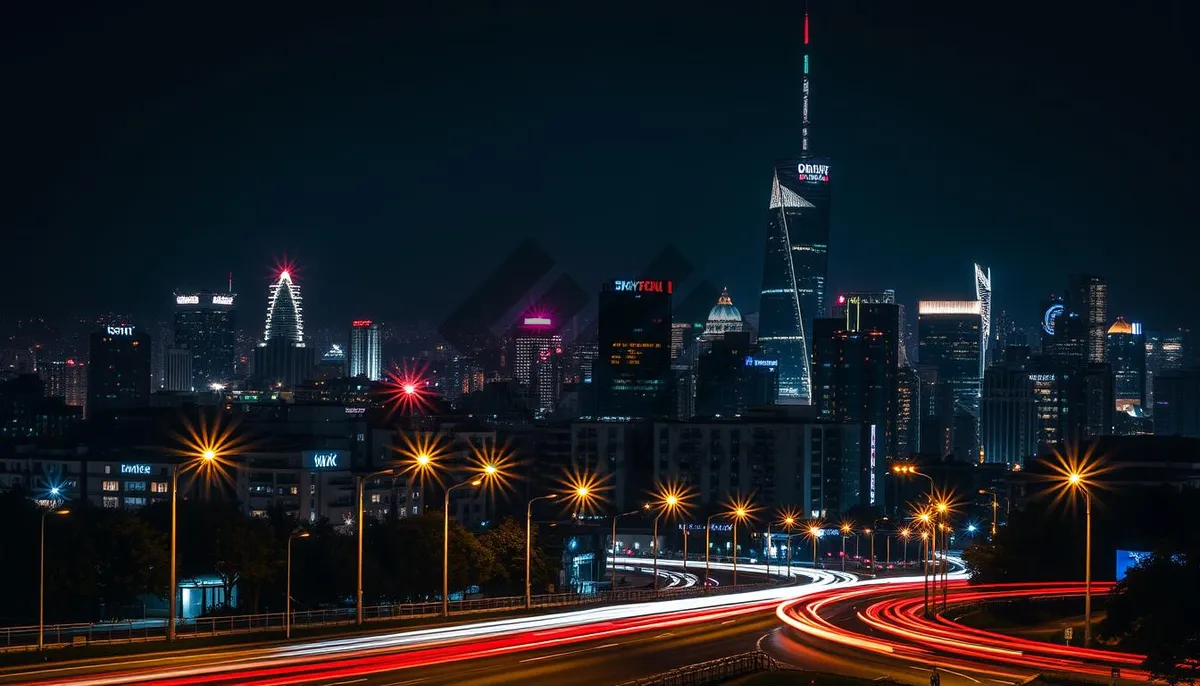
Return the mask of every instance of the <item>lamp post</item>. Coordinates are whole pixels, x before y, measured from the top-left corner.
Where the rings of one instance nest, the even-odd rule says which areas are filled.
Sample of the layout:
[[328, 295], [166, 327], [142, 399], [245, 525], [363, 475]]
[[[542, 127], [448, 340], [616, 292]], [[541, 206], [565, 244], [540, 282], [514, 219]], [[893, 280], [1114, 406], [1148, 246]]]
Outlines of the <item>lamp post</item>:
[[710, 536], [712, 520], [720, 515], [719, 513], [711, 515], [707, 518], [705, 528], [705, 574], [704, 585], [706, 595], [709, 589], [710, 557], [711, 544], [710, 543]]
[[766, 529], [766, 544], [767, 542], [765, 558], [766, 556], [766, 574], [767, 582], [770, 583], [770, 558], [772, 550], [771, 539], [771, 525], [769, 522]]
[[679, 496], [673, 493], [668, 493], [662, 499], [658, 514], [655, 517], [653, 521], [653, 534], [651, 544], [653, 551], [653, 584], [652, 589], [657, 592], [658, 586], [657, 565], [660, 546], [657, 539], [659, 520], [665, 515], [673, 513], [680, 504], [680, 500]]
[[885, 522], [889, 521], [889, 517], [882, 517], [874, 520], [872, 524], [872, 529], [870, 532], [870, 544], [871, 566], [872, 570], [876, 570], [876, 558], [874, 548], [874, 543], [878, 529], [879, 522]]
[[1084, 475], [1078, 471], [1072, 471], [1067, 477], [1067, 486], [1073, 491], [1082, 491], [1085, 503], [1085, 611], [1084, 648], [1090, 647], [1092, 622], [1091, 617], [1091, 505], [1090, 489]]
[[542, 500], [551, 500], [557, 498], [557, 494], [551, 494], [535, 497], [529, 500], [527, 504], [525, 565], [525, 609], [531, 609], [531, 562], [532, 540], [532, 504], [537, 501]]
[[291, 575], [292, 553], [292, 542], [298, 538], [306, 538], [310, 536], [310, 532], [303, 531], [289, 535], [287, 547], [286, 578], [285, 621], [285, 637], [290, 639], [291, 614]]
[[449, 617], [448, 592], [448, 568], [449, 546], [449, 517], [450, 495], [453, 490], [466, 486], [480, 486], [484, 481], [480, 478], [468, 482], [464, 481], [451, 486], [445, 490], [444, 499], [443, 555], [442, 586], [442, 617]]
[[[937, 511], [941, 516], [941, 521], [938, 526], [942, 533], [942, 557], [940, 565], [940, 569], [942, 574], [942, 590], [943, 612], [947, 609], [948, 599], [948, 554], [950, 530], [948, 520], [949, 504], [943, 500], [936, 504]], [[935, 568], [935, 580], [936, 576], [937, 568]]]
[[[182, 466], [177, 466], [172, 472], [171, 499], [170, 551], [169, 594], [167, 630], [167, 641], [174, 641], [176, 636], [177, 594], [177, 518], [178, 478]], [[199, 458], [200, 464], [219, 464], [216, 450], [212, 448], [206, 448], [201, 451]]]
[[991, 533], [992, 538], [996, 537], [997, 529], [998, 505], [998, 499], [997, 494], [994, 489], [979, 489], [979, 495], [992, 495], [992, 510]]
[[813, 546], [813, 550], [812, 557], [814, 570], [817, 569], [818, 549], [818, 541], [820, 536], [821, 530], [819, 527], [814, 524], [809, 526], [808, 531], [809, 536], [812, 538]]
[[611, 542], [612, 546], [611, 575], [611, 586], [614, 591], [616, 583], [615, 573], [615, 562], [617, 554], [617, 520], [622, 516], [627, 516], [639, 513], [641, 510], [634, 510], [617, 514], [613, 516], [612, 527], [612, 535]]
[[46, 518], [48, 514], [61, 515], [67, 515], [71, 511], [68, 509], [59, 508], [43, 511], [41, 518], [40, 551], [39, 576], [39, 611], [38, 634], [38, 651], [44, 649], [44, 592], [45, 582], [44, 578], [45, 558], [45, 538]]
[[848, 535], [852, 532], [852, 526], [848, 523], [843, 523], [840, 528], [842, 541], [841, 562], [842, 571], [845, 572], [846, 562], [846, 543]]
[[[356, 625], [362, 625], [364, 620], [363, 609], [363, 551], [364, 529], [364, 488], [367, 481], [378, 476], [389, 475], [395, 475], [399, 472], [395, 469], [390, 468], [372, 473], [365, 476], [360, 476], [357, 481], [357, 508], [356, 517], [357, 539], [357, 572], [356, 595]], [[427, 462], [429, 458], [426, 454], [418, 457], [418, 464], [422, 456]]]
[[732, 521], [733, 574], [732, 579], [732, 584], [735, 588], [737, 584], [737, 567], [738, 553], [737, 536], [738, 524], [745, 521], [749, 518], [750, 510], [748, 504], [735, 504], [729, 515]]
[[787, 577], [789, 580], [793, 577], [792, 566], [792, 557], [791, 542], [792, 530], [795, 524], [795, 516], [790, 514], [784, 514], [782, 521], [783, 526], [787, 534], [786, 543], [787, 549], [786, 553]]
[[900, 530], [898, 535], [902, 540], [903, 551], [902, 552], [902, 569], [906, 568], [907, 564], [907, 547], [909, 538], [911, 534], [910, 530], [907, 527]]

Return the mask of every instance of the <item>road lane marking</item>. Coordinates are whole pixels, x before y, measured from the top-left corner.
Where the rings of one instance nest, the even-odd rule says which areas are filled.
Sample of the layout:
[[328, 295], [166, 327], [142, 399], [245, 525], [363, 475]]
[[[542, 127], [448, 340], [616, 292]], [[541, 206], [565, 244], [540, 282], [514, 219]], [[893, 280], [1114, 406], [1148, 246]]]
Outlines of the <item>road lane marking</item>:
[[737, 620], [734, 619], [730, 619], [721, 623], [721, 625], [725, 625], [733, 623]]
[[380, 686], [404, 686], [409, 684], [413, 684], [429, 680], [427, 676], [426, 678], [421, 678], [389, 683]]
[[518, 662], [523, 663], [533, 662], [565, 656], [599, 650], [615, 647], [621, 645], [620, 643], [613, 643], [600, 646], [565, 652], [542, 656], [538, 656], [521, 660]]
[[1016, 686], [1017, 682], [1012, 681], [1008, 681], [991, 678], [988, 680], [1000, 684], [1004, 684], [1008, 686]]
[[653, 639], [657, 639], [674, 636], [676, 634], [669, 632], [667, 632], [654, 637], [653, 638]]

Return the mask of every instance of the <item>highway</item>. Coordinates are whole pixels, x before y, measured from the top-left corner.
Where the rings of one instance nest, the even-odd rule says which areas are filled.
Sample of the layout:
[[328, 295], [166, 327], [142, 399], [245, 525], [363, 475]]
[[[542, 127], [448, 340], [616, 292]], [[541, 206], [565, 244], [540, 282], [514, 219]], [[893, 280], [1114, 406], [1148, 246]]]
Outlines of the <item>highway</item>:
[[[796, 569], [795, 574], [815, 581], [804, 585], [785, 585], [740, 593], [599, 607], [531, 616], [278, 645], [193, 651], [56, 665], [40, 669], [10, 670], [0, 675], [0, 682], [85, 685], [141, 684], [438, 683], [437, 678], [462, 683], [467, 676], [481, 683], [504, 683], [538, 671], [571, 670], [573, 683], [609, 684], [677, 666], [746, 650], [778, 623], [772, 613], [779, 602], [852, 578], [842, 573]], [[601, 653], [619, 648], [620, 657], [602, 671], [597, 665], [611, 659]], [[660, 560], [660, 567], [678, 569], [680, 561]], [[763, 572], [754, 566], [739, 563], [739, 572]], [[712, 569], [725, 572], [724, 566], [715, 564]]]

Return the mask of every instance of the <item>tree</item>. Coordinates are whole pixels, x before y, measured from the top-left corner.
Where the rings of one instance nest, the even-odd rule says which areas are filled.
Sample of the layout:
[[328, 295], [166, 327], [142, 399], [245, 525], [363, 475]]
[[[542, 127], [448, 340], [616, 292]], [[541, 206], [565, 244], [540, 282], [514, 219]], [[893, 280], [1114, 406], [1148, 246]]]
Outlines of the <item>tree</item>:
[[[440, 599], [442, 583], [443, 539], [443, 513], [432, 511], [424, 514], [381, 523], [372, 523], [367, 529], [366, 548], [370, 551], [372, 564], [367, 569], [372, 573], [364, 580], [367, 586], [388, 602], [419, 602]], [[491, 551], [481, 545], [475, 537], [455, 522], [451, 522], [449, 546], [449, 586], [452, 593], [476, 585], [486, 584], [496, 573], [496, 561]]]
[[[497, 563], [496, 574], [484, 588], [491, 594], [524, 594], [526, 542], [526, 530], [513, 517], [507, 517], [498, 526], [479, 536], [482, 547], [490, 551]], [[538, 544], [538, 529], [535, 525], [532, 534], [531, 575], [531, 587], [534, 593], [542, 592], [554, 577], [553, 565], [543, 549]]]
[[1184, 554], [1157, 554], [1131, 569], [1114, 590], [1107, 603], [1107, 615], [1099, 626], [1100, 637], [1119, 640], [1122, 648], [1147, 654], [1145, 666], [1154, 678], [1173, 684], [1182, 683], [1193, 684], [1200, 676], [1200, 625], [1195, 620], [1200, 610], [1200, 548], [1195, 548]]

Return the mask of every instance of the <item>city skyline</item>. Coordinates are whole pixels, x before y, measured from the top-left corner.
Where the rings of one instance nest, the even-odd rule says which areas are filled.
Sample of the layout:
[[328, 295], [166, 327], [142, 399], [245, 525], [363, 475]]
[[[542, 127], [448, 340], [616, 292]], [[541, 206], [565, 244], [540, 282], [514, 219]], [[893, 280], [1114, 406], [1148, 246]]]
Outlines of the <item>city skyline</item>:
[[[343, 326], [334, 304], [350, 300], [377, 319], [441, 318], [499, 255], [529, 236], [545, 245], [581, 283], [592, 285], [631, 269], [664, 245], [679, 245], [708, 280], [728, 285], [744, 303], [759, 285], [762, 189], [772, 160], [801, 151], [802, 6], [779, 3], [738, 18], [692, 13], [687, 43], [722, 41], [741, 47], [718, 63], [701, 62], [710, 79], [654, 79], [678, 72], [678, 60], [708, 58], [677, 46], [678, 37], [645, 35], [653, 18], [622, 28], [563, 14], [532, 18], [517, 36], [499, 37], [486, 28], [512, 17], [499, 11], [482, 12], [463, 30], [483, 41], [457, 59], [444, 60], [436, 42], [452, 24], [439, 14], [415, 17], [430, 30], [396, 52], [433, 62], [431, 77], [412, 81], [421, 112], [377, 88], [349, 97], [345, 89], [409, 75], [399, 56], [384, 59], [344, 86], [319, 77], [314, 94], [344, 107], [306, 107], [296, 79], [325, 57], [340, 67], [394, 44], [363, 22], [339, 15], [334, 22], [362, 45], [350, 51], [301, 11], [289, 21], [315, 35], [311, 44], [266, 59], [243, 34], [229, 35], [230, 61], [202, 68], [167, 91], [154, 71], [190, 59], [151, 36], [132, 36], [128, 49], [162, 48], [162, 66], [130, 70], [102, 91], [80, 83], [89, 70], [68, 52], [16, 80], [16, 95], [27, 104], [4, 115], [14, 130], [56, 131], [56, 141], [14, 147], [6, 223], [22, 236], [2, 285], [10, 291], [35, 280], [43, 287], [5, 307], [4, 317], [124, 310], [150, 314], [170, 289], [219, 288], [232, 271], [237, 292], [254, 293], [267, 286], [264, 265], [285, 251], [306, 267], [314, 322]], [[1165, 87], [1187, 62], [1169, 53], [1179, 22], [1168, 16], [1121, 12], [1137, 28], [1138, 57], [1104, 77], [1136, 83], [1140, 109], [1155, 106], [1160, 116], [1153, 129], [1137, 128], [1138, 146], [1099, 150], [1070, 134], [1048, 143], [1076, 115], [1095, 136], [1117, 141], [1135, 104], [1096, 91], [1099, 82], [1066, 70], [1095, 59], [1109, 47], [1085, 30], [1109, 20], [1102, 7], [1078, 16], [1055, 8], [1033, 25], [1008, 26], [1025, 49], [992, 55], [1003, 35], [973, 9], [953, 16], [962, 23], [952, 35], [932, 4], [912, 11], [814, 2], [812, 147], [838, 161], [840, 194], [832, 215], [829, 291], [895, 288], [902, 301], [966, 297], [957, 265], [980, 262], [996, 274], [994, 310], [1019, 311], [1059, 288], [1058, 272], [1100, 273], [1111, 283], [1110, 312], [1160, 329], [1196, 325], [1196, 303], [1166, 303], [1156, 294], [1186, 289], [1188, 274], [1152, 266], [1196, 242], [1179, 203], [1191, 172], [1177, 160], [1195, 142]], [[572, 57], [557, 67], [542, 59], [567, 39], [587, 42], [620, 28], [640, 59]], [[73, 114], [42, 90], [38, 80], [59, 78], [102, 106], [93, 128], [75, 130]], [[396, 266], [417, 283], [442, 278], [443, 287], [399, 309], [387, 289]], [[471, 59], [525, 36], [529, 48], [502, 58], [482, 84], [470, 69]], [[262, 89], [261, 108], [241, 117], [210, 117], [199, 127], [193, 109], [229, 114], [246, 88]], [[45, 282], [28, 270], [51, 240], [61, 261], [60, 278]], [[362, 252], [331, 238], [347, 230], [402, 249]], [[562, 203], [584, 189], [603, 200], [596, 212], [570, 214]], [[1113, 248], [1132, 236], [1158, 236], [1135, 262]], [[438, 209], [464, 183], [478, 201], [452, 214]], [[593, 131], [603, 147], [555, 134], [567, 123]], [[1102, 106], [1059, 112], [1045, 104], [1067, 96]], [[1032, 157], [1012, 153], [1018, 140], [1049, 146]], [[523, 96], [531, 105], [488, 106], [502, 94]], [[183, 248], [154, 257], [164, 231]], [[1027, 97], [998, 99], [1019, 76]], [[17, 55], [36, 56], [43, 47], [14, 39]], [[113, 31], [130, 31], [159, 17], [150, 12]], [[946, 50], [965, 51], [961, 67], [938, 57]], [[440, 274], [448, 254], [456, 255], [454, 279]], [[964, 137], [966, 131], [990, 132], [988, 145]], [[562, 167], [581, 173], [549, 176], [542, 170]], [[1162, 70], [1139, 70], [1140, 61], [1154, 59]], [[987, 77], [961, 79], [968, 64]], [[444, 78], [466, 79], [462, 87], [445, 89]], [[428, 133], [419, 139], [402, 134], [415, 126]], [[1063, 65], [1045, 69], [1050, 50]], [[880, 110], [893, 114], [886, 127], [877, 120]], [[562, 40], [546, 32], [549, 25], [563, 28]]]

